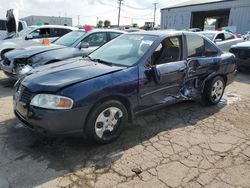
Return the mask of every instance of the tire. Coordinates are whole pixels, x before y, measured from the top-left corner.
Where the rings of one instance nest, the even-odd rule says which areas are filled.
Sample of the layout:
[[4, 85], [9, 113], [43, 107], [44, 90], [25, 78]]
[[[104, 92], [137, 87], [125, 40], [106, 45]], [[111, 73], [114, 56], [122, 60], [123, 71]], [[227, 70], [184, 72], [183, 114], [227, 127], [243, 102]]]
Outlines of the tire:
[[85, 129], [88, 138], [96, 142], [105, 144], [113, 141], [117, 139], [120, 135], [121, 134], [124, 127], [128, 122], [128, 114], [127, 110], [124, 105], [120, 102], [115, 100], [110, 100], [103, 103], [98, 104], [90, 113], [88, 117]]
[[203, 104], [208, 105], [215, 105], [219, 103], [224, 93], [225, 87], [225, 82], [223, 78], [219, 76], [217, 76], [208, 81], [205, 85], [202, 98]]

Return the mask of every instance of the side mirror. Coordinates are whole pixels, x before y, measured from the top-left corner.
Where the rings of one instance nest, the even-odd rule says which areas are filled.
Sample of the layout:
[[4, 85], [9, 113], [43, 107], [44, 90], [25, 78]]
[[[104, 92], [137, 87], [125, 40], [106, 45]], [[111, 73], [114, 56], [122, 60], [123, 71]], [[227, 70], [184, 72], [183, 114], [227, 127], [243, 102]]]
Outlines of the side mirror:
[[25, 40], [29, 40], [33, 39], [33, 36], [29, 34], [29, 36], [28, 34], [25, 38]]
[[221, 39], [215, 39], [215, 43], [220, 42], [223, 40]]
[[85, 48], [89, 48], [89, 43], [85, 42], [81, 42], [80, 47], [80, 49]]
[[161, 81], [160, 77], [157, 67], [158, 66], [155, 66], [151, 67], [151, 72], [150, 70], [153, 79], [156, 84], [160, 84], [160, 79]]

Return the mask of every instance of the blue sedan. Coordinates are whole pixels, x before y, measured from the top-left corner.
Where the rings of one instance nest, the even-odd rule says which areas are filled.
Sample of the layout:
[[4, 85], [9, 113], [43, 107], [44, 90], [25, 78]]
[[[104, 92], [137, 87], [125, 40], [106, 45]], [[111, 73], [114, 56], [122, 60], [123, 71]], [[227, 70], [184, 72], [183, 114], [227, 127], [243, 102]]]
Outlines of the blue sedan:
[[83, 134], [95, 141], [102, 143], [108, 143], [118, 138], [126, 124], [131, 121], [138, 114], [184, 100], [195, 100], [207, 105], [215, 105], [221, 100], [226, 86], [232, 82], [236, 73], [235, 56], [230, 53], [224, 53], [206, 38], [194, 33], [175, 31], [154, 31], [126, 34], [121, 36], [104, 45], [88, 56], [81, 59], [71, 59], [42, 67], [18, 82], [14, 99], [14, 113], [24, 125], [37, 132], [48, 135], [73, 134]]

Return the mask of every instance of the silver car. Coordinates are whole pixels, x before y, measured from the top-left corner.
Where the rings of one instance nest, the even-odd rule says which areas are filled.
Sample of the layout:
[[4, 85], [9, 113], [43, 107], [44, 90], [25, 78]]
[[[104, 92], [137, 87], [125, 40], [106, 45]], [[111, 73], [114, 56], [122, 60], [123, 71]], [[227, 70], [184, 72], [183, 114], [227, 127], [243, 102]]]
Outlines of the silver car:
[[3, 59], [3, 55], [7, 52], [11, 50], [20, 48], [33, 46], [40, 45], [43, 40], [43, 39], [47, 38], [52, 42], [57, 39], [57, 38], [66, 34], [74, 30], [77, 30], [78, 28], [66, 26], [48, 25], [44, 25], [42, 26], [31, 26], [18, 33], [19, 37], [0, 41], [0, 60]]
[[34, 46], [21, 49], [13, 50], [4, 54], [4, 57], [0, 64], [0, 67], [8, 77], [15, 79], [25, 76], [28, 72], [32, 71], [36, 67], [38, 67], [57, 62], [63, 60], [71, 58], [83, 56], [87, 55], [99, 47], [122, 34], [127, 32], [117, 30], [105, 29], [94, 29], [90, 31], [80, 30], [73, 31], [67, 34], [58, 39], [49, 45], [38, 46]]
[[244, 41], [244, 39], [242, 38], [237, 38], [234, 34], [224, 31], [204, 31], [200, 32], [197, 32], [202, 35], [203, 35], [212, 41], [223, 51], [229, 52], [231, 46]]

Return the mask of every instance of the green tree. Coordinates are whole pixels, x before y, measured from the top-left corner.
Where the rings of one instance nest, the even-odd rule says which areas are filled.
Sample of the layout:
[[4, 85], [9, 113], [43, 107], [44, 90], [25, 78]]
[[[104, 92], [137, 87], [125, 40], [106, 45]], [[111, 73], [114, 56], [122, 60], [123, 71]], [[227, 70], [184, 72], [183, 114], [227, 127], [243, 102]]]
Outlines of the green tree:
[[111, 25], [111, 22], [109, 20], [105, 20], [104, 23], [104, 27], [107, 28]]
[[99, 20], [97, 24], [98, 29], [99, 28], [102, 28], [103, 26], [103, 21], [101, 20]]

